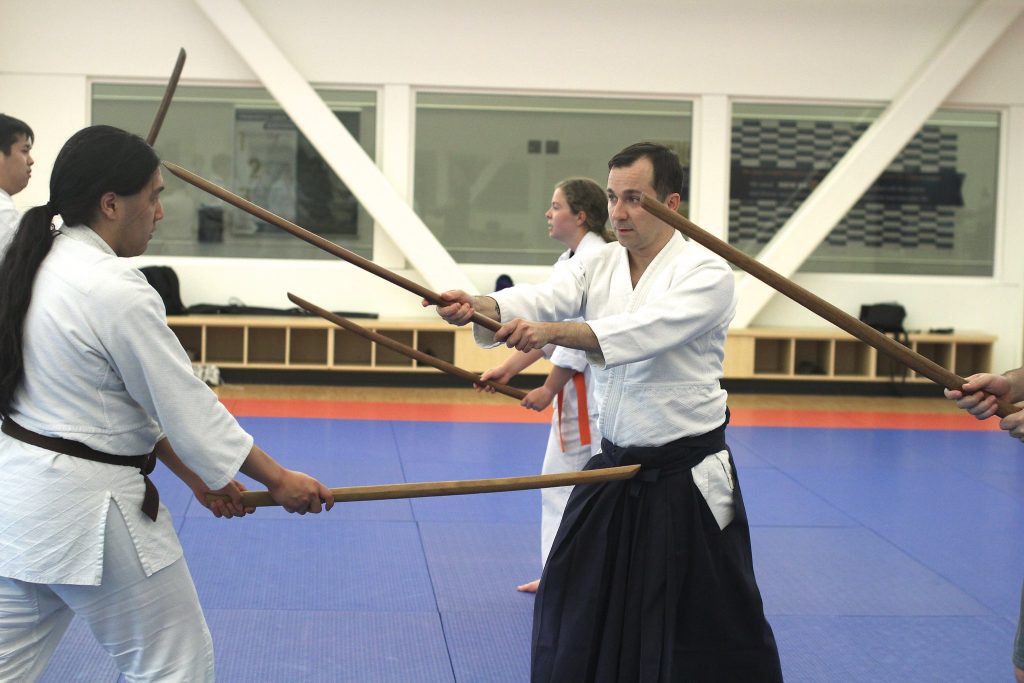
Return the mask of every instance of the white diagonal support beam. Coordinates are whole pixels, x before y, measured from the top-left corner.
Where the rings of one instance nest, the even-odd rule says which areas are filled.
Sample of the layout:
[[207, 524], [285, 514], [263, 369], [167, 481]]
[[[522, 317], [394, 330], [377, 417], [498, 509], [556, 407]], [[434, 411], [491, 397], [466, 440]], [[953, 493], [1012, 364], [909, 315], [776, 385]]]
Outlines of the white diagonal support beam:
[[[902, 91], [826, 176], [757, 257], [760, 262], [787, 277], [791, 277], [925, 123], [933, 113], [1024, 10], [1024, 0], [981, 0], [964, 18], [953, 33], [910, 81]], [[773, 290], [755, 278], [744, 276], [738, 284], [738, 305], [733, 327], [748, 327], [774, 294]]]
[[419, 272], [427, 286], [435, 291], [456, 288], [472, 292], [476, 289], [459, 266], [342, 124], [239, 0], [195, 0], [197, 5], [239, 54], [327, 163], [399, 248], [410, 265]]

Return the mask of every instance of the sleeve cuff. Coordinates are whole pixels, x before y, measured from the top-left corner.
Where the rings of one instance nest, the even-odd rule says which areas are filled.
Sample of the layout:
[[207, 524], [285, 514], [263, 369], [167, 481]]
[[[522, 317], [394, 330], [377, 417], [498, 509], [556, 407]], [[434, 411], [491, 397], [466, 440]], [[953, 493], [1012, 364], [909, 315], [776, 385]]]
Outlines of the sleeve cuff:
[[227, 466], [225, 470], [221, 470], [221, 474], [215, 479], [211, 481], [204, 481], [211, 490], [219, 489], [227, 485], [231, 480], [235, 478], [244, 462], [252, 450], [254, 443], [254, 438], [246, 432], [242, 443], [243, 447], [231, 462], [226, 464]]

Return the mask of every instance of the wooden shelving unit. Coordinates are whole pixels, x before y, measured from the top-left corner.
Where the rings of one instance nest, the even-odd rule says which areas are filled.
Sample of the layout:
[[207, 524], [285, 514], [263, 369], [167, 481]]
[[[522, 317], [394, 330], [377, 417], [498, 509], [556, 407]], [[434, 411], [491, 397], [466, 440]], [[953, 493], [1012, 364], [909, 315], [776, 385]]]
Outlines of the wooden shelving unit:
[[[195, 362], [215, 365], [227, 369], [413, 372], [441, 372], [434, 368], [378, 345], [319, 318], [295, 316], [271, 316], [198, 315], [168, 317], [168, 323]], [[423, 319], [395, 320], [374, 320], [356, 319], [357, 323], [406, 345], [470, 371], [481, 372], [502, 362], [512, 351], [504, 348], [487, 350], [475, 346], [470, 327], [455, 328], [439, 320]], [[550, 363], [542, 360], [526, 370], [526, 374], [546, 374], [550, 369]]]
[[[435, 369], [379, 346], [321, 319], [308, 317], [223, 316], [169, 316], [169, 325], [196, 362], [216, 365], [225, 369], [411, 372], [440, 372]], [[750, 379], [881, 382], [903, 377], [903, 369], [871, 347], [840, 330], [753, 328], [731, 330], [726, 343], [725, 378]], [[470, 327], [453, 328], [442, 321], [426, 318], [402, 320], [356, 320], [360, 325], [472, 372], [481, 372], [502, 362], [512, 351], [506, 348], [482, 349], [475, 344]], [[969, 332], [950, 334], [910, 334], [911, 348], [961, 376], [991, 370], [994, 336]], [[543, 360], [526, 369], [527, 374], [547, 374], [552, 366]], [[928, 380], [908, 371], [907, 381], [924, 383]]]
[[[816, 329], [812, 330], [763, 328], [731, 329], [726, 344], [724, 377], [742, 379], [813, 380], [830, 381], [891, 381], [894, 377], [903, 378], [904, 368], [873, 348], [840, 330]], [[994, 336], [971, 332], [960, 332], [953, 334], [909, 334], [909, 344], [913, 350], [961, 376], [991, 370]], [[922, 382], [930, 381], [907, 370], [907, 381]]]

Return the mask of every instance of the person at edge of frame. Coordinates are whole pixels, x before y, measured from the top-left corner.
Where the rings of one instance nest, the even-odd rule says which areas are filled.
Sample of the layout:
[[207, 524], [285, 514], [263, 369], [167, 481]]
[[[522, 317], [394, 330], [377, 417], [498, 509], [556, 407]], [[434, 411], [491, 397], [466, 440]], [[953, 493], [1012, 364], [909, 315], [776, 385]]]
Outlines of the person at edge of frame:
[[[980, 420], [984, 420], [996, 415], [998, 407], [997, 400], [1015, 404], [1024, 401], [1024, 367], [1006, 371], [1001, 375], [989, 373], [981, 373], [970, 375], [961, 390], [944, 389], [945, 398], [955, 401], [957, 406]], [[1022, 587], [1021, 601], [1017, 627], [1013, 645], [1012, 660], [1017, 683], [1024, 683], [1024, 587]], [[1012, 438], [1024, 441], [1024, 411], [1019, 411], [1002, 418], [998, 426]]]
[[15, 206], [12, 197], [26, 188], [30, 180], [34, 162], [31, 153], [34, 142], [34, 133], [27, 123], [13, 117], [0, 113], [0, 258], [2, 256], [13, 237], [22, 216]]

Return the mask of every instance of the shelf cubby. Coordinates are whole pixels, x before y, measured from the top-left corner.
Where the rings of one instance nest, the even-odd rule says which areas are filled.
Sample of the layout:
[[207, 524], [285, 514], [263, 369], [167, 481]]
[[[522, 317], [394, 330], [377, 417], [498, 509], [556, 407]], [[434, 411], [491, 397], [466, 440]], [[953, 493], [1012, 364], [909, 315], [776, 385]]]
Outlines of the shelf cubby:
[[954, 345], [953, 356], [953, 371], [963, 378], [981, 372], [990, 372], [992, 361], [992, 344], [964, 342], [959, 342]]
[[804, 376], [819, 376], [832, 374], [833, 340], [795, 339], [794, 343], [793, 374]]
[[330, 330], [326, 329], [317, 329], [295, 328], [289, 330], [288, 361], [289, 365], [304, 365], [327, 366], [328, 360], [328, 341]]
[[373, 343], [353, 333], [339, 328], [333, 330], [334, 342], [333, 365], [338, 366], [371, 366], [373, 356], [372, 351]]
[[787, 339], [766, 338], [768, 339], [754, 339], [754, 361], [753, 366], [755, 375], [786, 375], [793, 374], [793, 354], [794, 340]]
[[283, 364], [286, 358], [287, 329], [277, 328], [250, 327], [248, 331], [248, 352], [246, 361], [252, 363]]
[[242, 326], [216, 326], [207, 328], [205, 332], [205, 342], [202, 356], [204, 362], [223, 365], [244, 363], [246, 356], [246, 328]]
[[[916, 352], [940, 366], [948, 369], [952, 367], [953, 350], [954, 345], [949, 343], [917, 341], [913, 343], [913, 347]], [[920, 377], [919, 373], [915, 372], [914, 377]]]
[[203, 336], [204, 328], [196, 326], [194, 327], [172, 327], [172, 329], [191, 360], [197, 362], [202, 358], [203, 348]]
[[834, 343], [834, 359], [832, 375], [837, 378], [852, 379], [867, 379], [872, 377], [874, 349], [859, 341], [838, 339]]
[[[420, 351], [436, 358], [450, 363], [454, 363], [455, 357], [455, 349], [454, 336], [447, 332], [427, 331], [418, 331], [417, 338], [416, 348]], [[416, 364], [420, 365], [419, 360]]]
[[[891, 381], [930, 382], [927, 378], [905, 369], [903, 365], [867, 344], [839, 329], [742, 328], [729, 331], [726, 343], [724, 377], [729, 378], [758, 378], [786, 380], [856, 381], [875, 382]], [[965, 331], [948, 334], [930, 333], [911, 333], [907, 342], [913, 350], [947, 370], [962, 376], [991, 370], [994, 336], [974, 332]]]
[[[386, 347], [375, 344], [375, 365], [385, 367], [413, 368], [414, 360], [400, 353]], [[378, 330], [378, 333], [408, 347], [414, 347], [415, 330]]]

